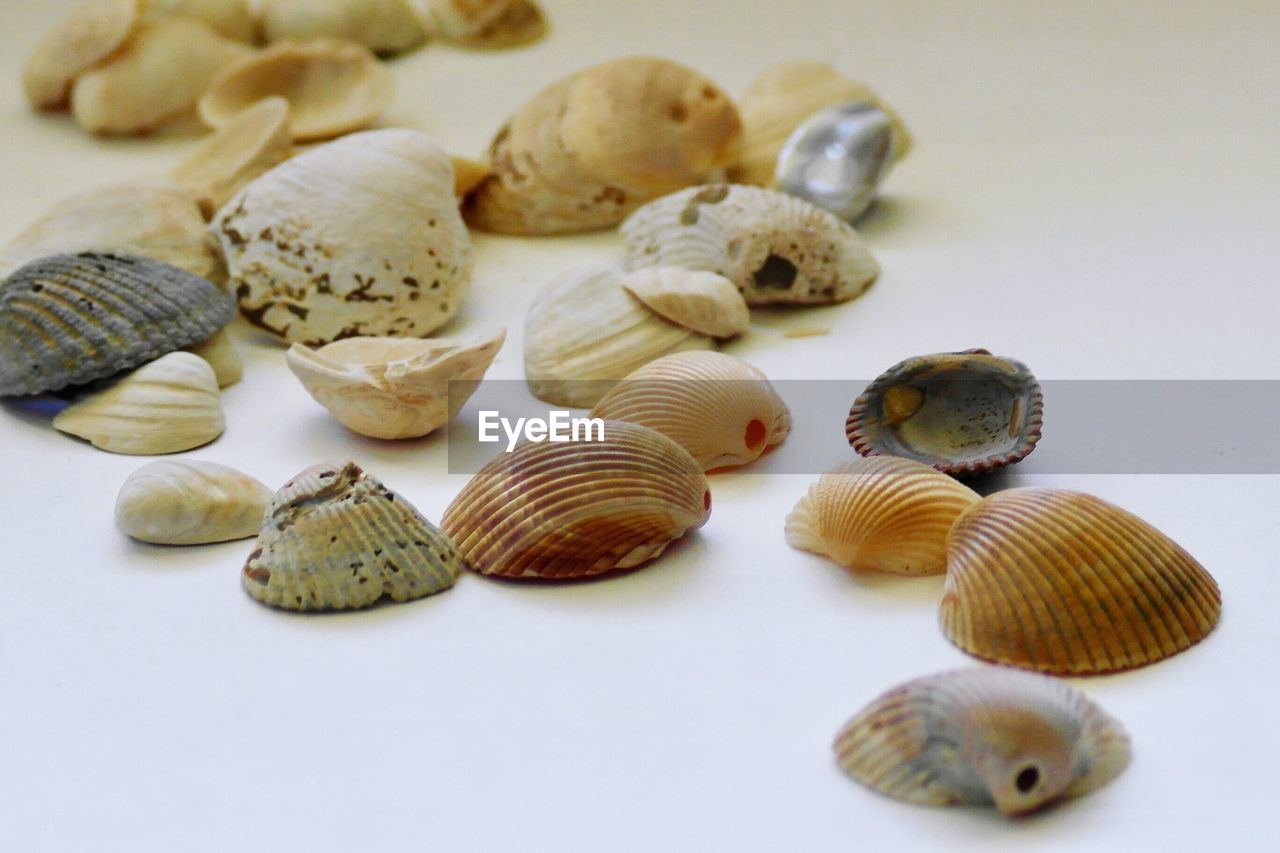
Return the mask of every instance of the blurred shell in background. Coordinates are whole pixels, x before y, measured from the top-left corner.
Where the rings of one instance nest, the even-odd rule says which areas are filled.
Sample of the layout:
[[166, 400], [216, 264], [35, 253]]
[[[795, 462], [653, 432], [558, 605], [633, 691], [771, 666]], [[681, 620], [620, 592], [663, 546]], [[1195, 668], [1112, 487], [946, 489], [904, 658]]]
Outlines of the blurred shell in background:
[[390, 54], [409, 50], [421, 44], [427, 36], [409, 0], [259, 0], [264, 34], [268, 42], [325, 38], [338, 38], [359, 44], [378, 53]]
[[75, 78], [111, 55], [129, 38], [139, 17], [138, 0], [93, 0], [77, 7], [43, 37], [26, 60], [22, 75], [22, 87], [29, 103], [36, 108], [56, 108], [66, 105]]
[[541, 39], [547, 33], [547, 24], [542, 10], [534, 0], [409, 0], [429, 35], [457, 45], [480, 49], [498, 49], [524, 45]]

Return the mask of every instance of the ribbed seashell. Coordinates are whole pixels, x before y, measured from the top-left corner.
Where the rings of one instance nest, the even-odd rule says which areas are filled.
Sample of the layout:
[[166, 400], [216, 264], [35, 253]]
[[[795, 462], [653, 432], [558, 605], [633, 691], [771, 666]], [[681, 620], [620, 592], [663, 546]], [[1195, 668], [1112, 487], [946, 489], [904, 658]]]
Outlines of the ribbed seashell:
[[485, 49], [502, 49], [530, 43], [541, 39], [547, 31], [547, 24], [542, 10], [534, 0], [409, 0], [420, 18], [429, 36], [467, 47]]
[[333, 39], [319, 39], [305, 42], [281, 41], [226, 67], [209, 84], [198, 104], [200, 118], [212, 127], [221, 128], [246, 109], [265, 97], [280, 96], [290, 103], [289, 127], [295, 141], [306, 141], [333, 138], [370, 126], [392, 100], [395, 85], [392, 73], [367, 49], [355, 43]]
[[941, 609], [942, 632], [963, 651], [990, 661], [1051, 673], [1081, 675], [1112, 672], [1147, 665], [1183, 651], [1206, 637], [1218, 621], [1222, 604], [1216, 582], [1196, 560], [1160, 531], [1123, 509], [1087, 494], [1042, 488], [1023, 488], [994, 493], [959, 516], [949, 535], [947, 579]]
[[391, 128], [352, 135], [301, 153], [250, 183], [216, 215], [211, 226], [222, 242], [231, 284], [246, 319], [283, 339], [315, 346], [351, 336], [425, 336], [449, 320], [467, 295], [473, 263], [470, 239], [453, 195], [454, 177], [448, 156], [422, 133]]
[[22, 74], [22, 86], [28, 102], [38, 108], [56, 108], [66, 104], [73, 83], [78, 76], [96, 65], [116, 51], [128, 38], [138, 19], [138, 0], [92, 0], [78, 6], [41, 39], [26, 60]]
[[946, 538], [956, 517], [982, 499], [975, 491], [926, 465], [898, 457], [873, 457], [845, 463], [822, 475], [788, 515], [784, 534], [790, 546], [818, 554], [857, 571], [875, 571], [906, 575], [940, 574], [946, 570]]
[[197, 355], [206, 361], [213, 369], [220, 388], [226, 388], [239, 382], [243, 377], [243, 363], [227, 327], [223, 327], [208, 339], [199, 343], [185, 347], [184, 350]]
[[371, 337], [343, 339], [314, 350], [296, 343], [287, 353], [288, 365], [314, 399], [322, 405], [342, 424], [357, 433], [381, 439], [417, 438], [434, 431], [455, 417], [474, 391], [505, 340], [505, 329], [490, 338], [472, 342], [454, 340]]
[[445, 512], [441, 527], [457, 546], [469, 568], [480, 573], [515, 578], [568, 579], [633, 568], [659, 556], [671, 542], [706, 523], [711, 507], [711, 495], [703, 472], [688, 452], [657, 431], [636, 424], [608, 421], [603, 426], [603, 440], [518, 444], [512, 452], [499, 455], [470, 480]]
[[228, 296], [212, 283], [179, 269], [147, 259], [89, 253], [49, 257], [22, 267], [0, 284], [0, 397], [34, 394], [104, 378], [155, 359], [168, 352], [203, 341], [231, 320], [235, 310]]
[[983, 473], [1020, 461], [1033, 451], [1041, 436], [1043, 399], [1039, 384], [1025, 364], [978, 349], [952, 353], [941, 353], [910, 358], [890, 368], [866, 388], [854, 403], [846, 421], [846, 435], [852, 447], [863, 456], [890, 455], [914, 459], [956, 476]]
[[102, 390], [95, 391], [68, 406], [53, 419], [54, 429], [88, 440], [95, 447], [109, 452], [132, 455], [158, 455], [184, 451], [207, 444], [220, 436], [226, 427], [216, 377], [208, 363], [191, 352], [173, 352], [127, 374]]
[[730, 338], [746, 332], [749, 326], [749, 309], [744, 299], [732, 282], [718, 274], [677, 267], [650, 267], [631, 272], [622, 279], [622, 287], [658, 314], [682, 327], [718, 338]]
[[311, 466], [298, 474], [275, 494], [266, 513], [256, 545], [242, 571], [242, 584], [251, 597], [268, 606], [301, 611], [338, 610], [367, 607], [385, 598], [402, 603], [451, 588], [462, 570], [462, 561], [452, 543], [410, 504], [352, 462]]
[[1130, 761], [1129, 737], [1121, 725], [1081, 693], [1059, 679], [1002, 668], [986, 667], [948, 672], [911, 681], [885, 693], [856, 716], [837, 735], [834, 746], [840, 764], [856, 781], [892, 798], [925, 805], [994, 805], [1005, 815], [1027, 814], [1059, 799], [1080, 796], [1101, 787], [1121, 773]]
[[829, 65], [814, 61], [791, 61], [770, 67], [755, 80], [738, 100], [744, 127], [744, 142], [740, 161], [729, 170], [730, 178], [736, 182], [768, 186], [773, 186], [778, 156], [786, 141], [800, 125], [820, 110], [854, 101], [871, 104], [887, 114], [892, 124], [893, 161], [897, 161], [906, 156], [912, 146], [912, 139], [899, 115], [866, 85], [849, 79]]
[[421, 44], [427, 36], [409, 0], [260, 0], [264, 35], [269, 42], [323, 38], [342, 39], [359, 44], [378, 53], [389, 54], [409, 50]]
[[893, 164], [891, 144], [891, 120], [885, 112], [874, 105], [862, 102], [852, 102], [821, 111], [804, 122], [788, 139], [779, 155], [776, 171], [776, 186], [782, 191], [808, 201], [849, 222], [857, 220], [875, 200], [880, 186]]
[[592, 230], [612, 226], [645, 201], [718, 175], [736, 156], [742, 126], [731, 100], [709, 80], [682, 65], [649, 57], [628, 57], [594, 66], [553, 84], [521, 107], [494, 138], [487, 157], [495, 172], [469, 195], [465, 209], [470, 224], [485, 230], [519, 234], [542, 234]]
[[876, 278], [880, 267], [857, 232], [834, 215], [803, 200], [776, 191], [743, 185], [717, 184], [690, 188], [661, 198], [636, 210], [621, 227], [631, 270], [654, 266], [675, 266], [718, 273], [733, 282], [750, 305], [839, 302], [859, 297]]
[[524, 335], [525, 378], [533, 394], [545, 402], [577, 408], [590, 408], [614, 385], [633, 371], [656, 358], [676, 352], [713, 348], [714, 339], [665, 320], [622, 288], [623, 272], [609, 267], [587, 267], [569, 271], [556, 278], [536, 296], [526, 316]]
[[145, 12], [177, 15], [198, 19], [226, 38], [251, 44], [257, 40], [259, 28], [257, 18], [250, 6], [251, 0], [141, 0], [140, 4]]
[[259, 481], [233, 468], [212, 462], [191, 460], [163, 460], [144, 465], [128, 477], [118, 493], [114, 514], [117, 529], [135, 539], [153, 544], [190, 545], [227, 541], [255, 536], [261, 528], [263, 516], [273, 492]]
[[659, 431], [688, 451], [704, 470], [749, 464], [774, 445], [780, 444], [790, 431], [791, 421], [789, 409], [760, 370], [735, 357], [716, 352], [692, 351], [663, 356], [637, 369], [606, 393], [591, 411], [592, 417], [640, 424]]

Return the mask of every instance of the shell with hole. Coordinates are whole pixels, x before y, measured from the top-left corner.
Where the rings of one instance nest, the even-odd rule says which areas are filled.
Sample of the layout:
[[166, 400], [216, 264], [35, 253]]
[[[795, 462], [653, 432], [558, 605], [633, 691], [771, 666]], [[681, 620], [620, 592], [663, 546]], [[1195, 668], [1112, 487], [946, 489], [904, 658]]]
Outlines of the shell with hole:
[[285, 160], [291, 155], [292, 137], [289, 124], [289, 102], [283, 98], [273, 96], [264, 98], [242, 111], [201, 143], [195, 151], [171, 170], [169, 176], [172, 181], [188, 189], [195, 197], [205, 218], [209, 218], [249, 182]]
[[890, 798], [931, 806], [993, 805], [1008, 817], [1029, 813], [1057, 800], [1084, 795], [1108, 783], [1128, 767], [1131, 743], [1123, 727], [1084, 695], [1059, 679], [1002, 668], [986, 667], [952, 671], [910, 681], [883, 694], [845, 725], [833, 746], [840, 764], [855, 780]]
[[205, 341], [182, 348], [197, 355], [206, 361], [213, 369], [220, 388], [226, 388], [239, 382], [243, 377], [243, 363], [230, 334], [225, 326]]
[[856, 230], [832, 214], [803, 200], [776, 191], [743, 185], [716, 184], [691, 188], [660, 198], [636, 210], [622, 226], [629, 267], [634, 270], [654, 266], [675, 266], [717, 273], [735, 283], [749, 305], [832, 303], [849, 300], [861, 295], [877, 277], [880, 268]]
[[1153, 663], [1191, 647], [1209, 634], [1220, 617], [1221, 599], [1216, 582], [1190, 554], [1149, 524], [1125, 510], [1088, 494], [1043, 488], [1021, 488], [994, 493], [959, 516], [947, 539], [948, 570], [941, 610], [942, 632], [963, 651], [989, 661], [1056, 674], [1089, 675], [1125, 670]]
[[479, 229], [518, 234], [542, 234], [592, 230], [615, 225], [640, 204], [669, 192], [715, 177], [735, 158], [741, 130], [739, 117], [730, 99], [709, 80], [684, 66], [651, 57], [628, 57], [594, 66], [551, 85], [520, 108], [494, 138], [487, 157], [495, 173], [469, 195], [465, 209], [469, 222]]
[[245, 43], [252, 44], [257, 41], [259, 28], [257, 17], [250, 5], [255, 0], [140, 0], [141, 8], [148, 14], [169, 14], [198, 19], [226, 38]]
[[511, 453], [501, 453], [469, 481], [446, 511], [441, 526], [458, 547], [469, 568], [483, 574], [515, 578], [570, 579], [637, 567], [659, 556], [670, 543], [707, 522], [712, 500], [703, 472], [688, 452], [655, 430], [634, 424], [606, 421], [602, 440], [518, 444]]
[[473, 261], [470, 238], [457, 209], [450, 158], [424, 134], [410, 130], [390, 129], [354, 134], [302, 153], [251, 182], [216, 215], [211, 226], [222, 242], [232, 286], [244, 316], [253, 324], [288, 341], [316, 346], [351, 336], [425, 336], [450, 320], [468, 293]]
[[874, 457], [844, 463], [821, 476], [786, 518], [786, 541], [793, 547], [825, 556], [838, 564], [859, 571], [875, 571], [905, 575], [942, 574], [946, 569], [946, 537], [958, 516], [981, 499], [972, 489], [922, 463], [894, 457]]
[[776, 174], [778, 189], [812, 203], [849, 222], [857, 220], [875, 201], [881, 182], [886, 178], [893, 163], [891, 151], [891, 123], [887, 114], [873, 105], [861, 102], [852, 102], [821, 111], [802, 124], [788, 139], [779, 155]]
[[268, 506], [255, 547], [242, 570], [242, 586], [251, 597], [267, 606], [298, 611], [332, 611], [367, 607], [385, 599], [402, 603], [452, 588], [462, 569], [462, 561], [451, 541], [400, 495], [392, 491], [353, 462], [314, 465], [297, 474], [276, 493]]
[[260, 0], [264, 35], [269, 42], [323, 38], [338, 38], [359, 44], [377, 53], [390, 54], [414, 49], [426, 39], [426, 33], [412, 7], [411, 0]]
[[139, 18], [138, 0], [92, 0], [77, 7], [41, 38], [26, 60], [22, 73], [22, 87], [28, 102], [36, 108], [49, 109], [65, 106], [75, 79], [108, 57], [127, 41]]
[[380, 439], [418, 438], [434, 431], [456, 416], [474, 391], [505, 340], [505, 329], [491, 336], [473, 342], [456, 340], [371, 337], [342, 339], [314, 351], [297, 343], [287, 353], [288, 365], [314, 399], [330, 411], [334, 418], [354, 432]]
[[543, 12], [535, 0], [409, 0], [418, 15], [428, 35], [450, 43], [478, 49], [503, 49], [531, 43], [542, 38], [547, 33], [547, 23]]
[[734, 337], [745, 333], [749, 326], [749, 309], [744, 299], [732, 282], [717, 274], [677, 267], [650, 267], [628, 273], [622, 280], [622, 287], [656, 313], [682, 327], [720, 339]]
[[592, 417], [635, 423], [657, 430], [687, 450], [704, 470], [751, 463], [769, 448], [783, 442], [791, 428], [790, 411], [760, 370], [736, 358], [719, 352], [689, 351], [661, 357], [635, 370], [603, 396], [590, 413]]
[[114, 514], [116, 528], [129, 537], [148, 543], [170, 545], [193, 545], [242, 539], [258, 534], [272, 491], [259, 481], [230, 467], [206, 461], [184, 460], [163, 460], [144, 465], [129, 476], [118, 493]]

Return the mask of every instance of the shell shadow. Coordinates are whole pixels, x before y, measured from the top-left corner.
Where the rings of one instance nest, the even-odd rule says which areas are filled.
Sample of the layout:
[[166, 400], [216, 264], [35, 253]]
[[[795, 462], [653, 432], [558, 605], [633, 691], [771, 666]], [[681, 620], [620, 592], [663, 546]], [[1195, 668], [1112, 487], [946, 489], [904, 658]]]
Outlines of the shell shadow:
[[875, 248], [905, 248], [924, 245], [936, 246], [950, 238], [954, 240], [969, 239], [981, 233], [975, 218], [950, 207], [935, 197], [890, 194], [880, 196], [862, 217], [853, 223], [856, 230]]
[[40, 395], [38, 396], [7, 399], [0, 402], [0, 407], [15, 420], [44, 428], [51, 428], [52, 420], [71, 402], [68, 398], [52, 395]]

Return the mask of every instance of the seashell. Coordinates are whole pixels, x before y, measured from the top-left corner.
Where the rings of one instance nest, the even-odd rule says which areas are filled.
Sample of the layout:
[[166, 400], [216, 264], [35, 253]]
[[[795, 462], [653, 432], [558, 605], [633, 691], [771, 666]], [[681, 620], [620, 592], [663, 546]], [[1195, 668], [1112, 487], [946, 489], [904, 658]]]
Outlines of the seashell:
[[120, 488], [114, 511], [116, 527], [126, 535], [144, 542], [169, 545], [190, 545], [236, 540], [256, 535], [262, 524], [263, 516], [273, 492], [259, 481], [230, 467], [210, 462], [190, 460], [164, 460], [147, 464], [131, 474]]
[[744, 128], [744, 137], [741, 159], [730, 169], [729, 176], [735, 182], [772, 187], [779, 155], [786, 141], [801, 124], [823, 109], [851, 102], [869, 103], [885, 112], [892, 124], [893, 162], [903, 159], [912, 148], [912, 139], [900, 116], [866, 85], [852, 80], [824, 63], [812, 61], [793, 61], [775, 65], [765, 71], [751, 84], [738, 101]]
[[256, 42], [259, 28], [257, 19], [249, 5], [252, 0], [142, 0], [141, 5], [145, 12], [175, 15], [198, 19], [225, 38], [249, 44]]
[[473, 48], [498, 49], [519, 46], [539, 40], [546, 34], [547, 24], [542, 10], [534, 0], [410, 0], [428, 35], [451, 43]]
[[228, 296], [210, 282], [170, 266], [141, 258], [86, 253], [49, 257], [20, 268], [0, 285], [0, 397], [35, 394], [93, 381], [138, 366], [169, 352], [204, 340], [228, 322], [235, 312]]
[[776, 186], [782, 191], [808, 201], [850, 223], [861, 216], [876, 198], [879, 186], [892, 167], [891, 140], [891, 122], [887, 114], [876, 106], [862, 102], [852, 102], [819, 112], [803, 123], [788, 139], [779, 156], [776, 169]]
[[1050, 673], [1081, 675], [1105, 673], [1146, 665], [1183, 651], [1206, 637], [1218, 621], [1222, 604], [1216, 582], [1196, 560], [1166, 536], [1137, 517], [1094, 496], [1036, 487], [997, 492], [959, 516], [947, 539], [948, 573], [941, 609], [942, 632], [959, 648], [982, 659]]
[[86, 131], [99, 134], [135, 134], [153, 131], [167, 121], [186, 114], [192, 109], [218, 73], [251, 51], [246, 45], [224, 38], [199, 20], [175, 16], [156, 16], [140, 21], [127, 41], [106, 61], [78, 77], [71, 90], [71, 112], [77, 123]]
[[505, 340], [505, 329], [494, 336], [472, 343], [444, 339], [426, 340], [407, 338], [365, 337], [339, 340], [315, 351], [297, 343], [287, 353], [288, 365], [310, 394], [343, 425], [360, 434], [382, 439], [416, 438], [432, 432], [454, 418], [473, 393]]
[[682, 327], [717, 338], [730, 338], [746, 332], [749, 327], [749, 309], [744, 299], [732, 282], [720, 275], [677, 267], [649, 267], [629, 273], [621, 280], [622, 287], [656, 313]]
[[223, 327], [205, 341], [185, 347], [184, 350], [197, 355], [206, 361], [213, 368], [219, 388], [226, 388], [239, 382], [243, 377], [243, 363], [227, 328]]
[[200, 118], [211, 127], [221, 128], [243, 111], [265, 97], [278, 96], [289, 101], [291, 134], [295, 140], [304, 141], [332, 138], [368, 127], [389, 104], [394, 94], [394, 77], [371, 52], [357, 44], [331, 39], [319, 39], [305, 42], [285, 41], [274, 44], [227, 67], [210, 82], [198, 104]]
[[845, 426], [849, 442], [862, 456], [891, 455], [914, 459], [953, 475], [984, 473], [1021, 460], [1032, 452], [1041, 435], [1043, 399], [1039, 384], [1025, 365], [1012, 359], [994, 356], [984, 349], [912, 357], [892, 367], [873, 382], [853, 404]]
[[636, 369], [658, 357], [687, 350], [712, 349], [714, 339], [665, 320], [622, 288], [623, 273], [608, 267], [584, 267], [564, 273], [543, 289], [535, 298], [526, 316], [524, 339], [525, 376], [530, 389], [536, 398], [557, 405], [586, 409], [596, 404], [609, 388]]
[[426, 39], [426, 33], [409, 0], [260, 0], [264, 34], [269, 42], [331, 38], [341, 39], [358, 44], [378, 53], [389, 54], [410, 50], [420, 45]]
[[737, 111], [728, 97], [710, 81], [684, 66], [651, 57], [628, 57], [594, 66], [553, 84], [520, 108], [494, 138], [487, 157], [495, 172], [469, 196], [465, 210], [470, 224], [484, 230], [518, 234], [543, 234], [590, 230], [612, 226], [645, 201], [718, 175], [736, 156], [741, 129]]
[[242, 313], [252, 323], [284, 339], [313, 346], [352, 336], [424, 336], [449, 321], [467, 295], [473, 262], [470, 240], [453, 195], [454, 179], [448, 156], [423, 134], [412, 130], [388, 129], [352, 135], [297, 155], [249, 184], [216, 215], [211, 226], [220, 239]]
[[27, 59], [22, 72], [22, 87], [29, 103], [36, 108], [57, 108], [66, 104], [72, 85], [76, 78], [115, 52], [128, 38], [138, 19], [137, 0], [92, 0], [76, 8], [42, 38]]
[[352, 462], [311, 466], [298, 474], [275, 494], [266, 513], [256, 545], [242, 571], [242, 584], [251, 597], [268, 606], [301, 611], [338, 610], [367, 607], [385, 598], [402, 603], [451, 588], [462, 570], [462, 560], [448, 538], [426, 520], [412, 505]]
[[107, 387], [71, 404], [53, 419], [54, 429], [85, 439], [98, 448], [109, 452], [133, 455], [155, 455], [180, 452], [207, 444], [220, 436], [225, 428], [216, 376], [207, 362], [192, 353], [174, 351], [132, 372]]
[[877, 278], [879, 266], [856, 231], [830, 213], [800, 199], [776, 191], [741, 185], [717, 184], [691, 188], [663, 197], [640, 208], [627, 219], [621, 229], [626, 245], [628, 266], [633, 270], [653, 266], [675, 266], [718, 273], [735, 284], [749, 305], [840, 302], [858, 297]]
[[449, 155], [455, 174], [455, 195], [461, 200], [484, 180], [493, 173], [490, 167], [486, 163], [455, 155]]
[[635, 370], [603, 396], [591, 412], [592, 417], [640, 424], [661, 432], [689, 452], [704, 470], [751, 463], [770, 447], [782, 443], [791, 429], [790, 412], [761, 371], [735, 357], [716, 352], [688, 351], [661, 357]]
[[857, 781], [894, 799], [933, 806], [994, 804], [1006, 816], [1024, 815], [1059, 799], [1080, 796], [1101, 787], [1119, 775], [1130, 763], [1130, 741], [1122, 726], [1081, 693], [1059, 679], [995, 667], [953, 671], [913, 680], [885, 693], [857, 715], [838, 733], [834, 746], [840, 765]]
[[289, 102], [283, 98], [272, 96], [262, 99], [238, 113], [200, 145], [193, 153], [170, 172], [170, 179], [192, 191], [205, 217], [209, 218], [249, 182], [290, 157], [292, 135], [289, 124]]
[[627, 422], [604, 422], [602, 441], [523, 443], [494, 459], [472, 478], [447, 509], [441, 525], [472, 570], [485, 574], [516, 578], [570, 579], [636, 567], [659, 556], [671, 542], [706, 523], [710, 513], [711, 495], [700, 467], [684, 449], [654, 430]]
[[867, 458], [845, 463], [822, 475], [786, 518], [786, 540], [793, 547], [821, 555], [857, 571], [875, 571], [906, 575], [942, 574], [946, 569], [946, 538], [956, 517], [981, 499], [977, 493], [948, 476], [916, 461], [887, 456]]

